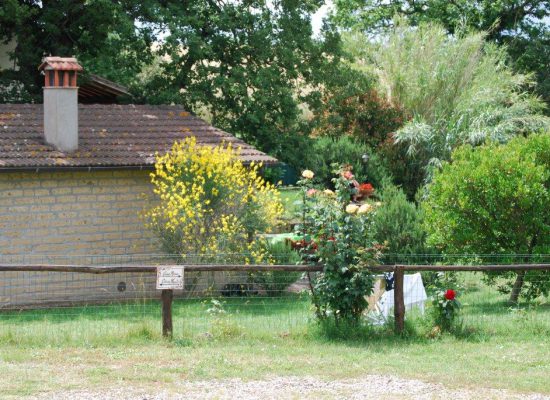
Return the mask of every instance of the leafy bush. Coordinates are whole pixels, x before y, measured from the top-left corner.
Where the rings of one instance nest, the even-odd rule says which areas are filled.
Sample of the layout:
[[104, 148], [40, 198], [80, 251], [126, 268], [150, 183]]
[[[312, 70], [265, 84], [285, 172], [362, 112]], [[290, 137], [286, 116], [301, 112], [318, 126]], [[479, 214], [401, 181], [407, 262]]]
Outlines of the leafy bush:
[[[504, 254], [513, 253], [527, 256], [546, 250], [550, 242], [550, 191], [550, 134], [541, 134], [512, 140], [506, 145], [489, 144], [475, 149], [470, 146], [464, 146], [454, 151], [451, 163], [446, 163], [435, 175], [433, 181], [428, 187], [427, 198], [423, 205], [429, 242], [448, 254], [476, 253], [481, 254]], [[516, 280], [512, 283], [509, 279], [500, 289], [511, 293], [510, 300], [516, 303], [520, 294], [529, 300], [550, 292], [550, 274], [543, 272], [508, 272], [497, 276]], [[494, 283], [495, 274], [488, 278]]]
[[425, 243], [426, 234], [424, 229], [420, 211], [414, 203], [408, 201], [403, 191], [390, 183], [386, 183], [378, 193], [381, 203], [373, 217], [372, 230], [372, 234], [375, 240], [379, 243], [384, 243], [387, 250], [383, 260], [389, 263], [394, 263], [405, 262], [411, 259], [411, 256], [419, 256], [426, 252]]
[[195, 139], [191, 137], [174, 144], [170, 152], [157, 158], [154, 171], [151, 175], [154, 191], [159, 200], [158, 204], [146, 213], [150, 223], [159, 236], [165, 250], [171, 254], [187, 255], [192, 254], [209, 254], [214, 256], [220, 253], [227, 253], [226, 262], [233, 253], [240, 259], [233, 261], [245, 262], [263, 258], [261, 242], [255, 239], [256, 233], [264, 232], [277, 224], [283, 210], [278, 191], [270, 184], [266, 183], [258, 174], [261, 165], [253, 164], [247, 169], [238, 158], [239, 150], [232, 148], [230, 144], [213, 147], [198, 146]]
[[[372, 151], [370, 147], [351, 138], [346, 136], [336, 138], [326, 137], [320, 137], [316, 139], [311, 149], [310, 166], [316, 173], [316, 181], [320, 182], [322, 186], [327, 187], [334, 188], [333, 177], [334, 164], [340, 165], [345, 164], [350, 166], [358, 182], [367, 181], [378, 187], [387, 174], [382, 167], [377, 155]], [[368, 155], [368, 160], [366, 163], [363, 156]]]
[[348, 85], [329, 92], [323, 99], [324, 107], [323, 111], [317, 119], [313, 134], [319, 136], [329, 136], [333, 137], [350, 136], [374, 148], [388, 139], [388, 135], [394, 132], [403, 125], [405, 117], [403, 112], [383, 98], [371, 87], [358, 87], [355, 81], [347, 83]]
[[367, 268], [378, 260], [381, 250], [370, 238], [369, 232], [375, 205], [367, 202], [361, 205], [350, 203], [350, 199], [355, 195], [357, 190], [350, 184], [353, 177], [352, 172], [340, 169], [334, 178], [335, 192], [329, 190], [313, 192], [312, 187], [313, 172], [309, 170], [303, 171], [303, 179], [299, 182], [302, 188], [304, 209], [302, 213], [302, 222], [298, 230], [302, 238], [299, 244], [304, 262], [318, 262], [323, 266], [323, 270], [313, 282], [313, 301], [318, 319], [323, 320], [331, 319], [335, 321], [357, 322], [367, 306], [366, 296], [371, 294], [374, 283], [374, 277]]

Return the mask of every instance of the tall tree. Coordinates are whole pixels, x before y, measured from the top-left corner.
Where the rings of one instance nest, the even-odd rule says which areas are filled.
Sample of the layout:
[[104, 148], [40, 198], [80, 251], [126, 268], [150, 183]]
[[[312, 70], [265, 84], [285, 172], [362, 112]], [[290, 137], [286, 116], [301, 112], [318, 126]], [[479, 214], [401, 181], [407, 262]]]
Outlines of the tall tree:
[[401, 14], [412, 26], [424, 22], [436, 22], [443, 25], [451, 35], [466, 27], [488, 32], [487, 39], [497, 43], [507, 45], [509, 54], [515, 62], [516, 68], [523, 72], [535, 72], [537, 77], [539, 94], [550, 104], [550, 26], [548, 22], [550, 15], [550, 2], [542, 0], [429, 0], [335, 0], [336, 7], [335, 20], [342, 26], [374, 34], [378, 34], [387, 28], [392, 26], [394, 17]]
[[216, 126], [229, 130], [262, 149], [298, 166], [303, 155], [298, 150], [308, 139], [299, 133], [304, 131], [302, 120], [303, 105], [314, 107], [321, 101], [315, 89], [332, 76], [340, 64], [340, 41], [337, 33], [327, 28], [322, 39], [314, 38], [312, 33], [311, 16], [323, 2], [318, 0], [239, 0], [228, 2], [220, 0], [196, 1], [168, 1], [163, 2], [160, 18], [167, 34], [157, 52], [160, 59], [159, 66], [147, 75], [143, 83], [143, 97], [150, 101], [182, 103], [192, 110], [208, 115]]
[[323, 0], [148, 0], [144, 1], [118, 0], [6, 0], [0, 4], [0, 40], [16, 39], [17, 47], [13, 55], [21, 69], [4, 76], [18, 79], [38, 102], [41, 84], [36, 68], [44, 54], [76, 55], [87, 70], [131, 87], [137, 102], [183, 104], [191, 111], [210, 118], [212, 123], [239, 136], [263, 150], [300, 167], [304, 159], [301, 149], [308, 145], [308, 127], [303, 118], [304, 110], [315, 110], [321, 105], [321, 96], [317, 89], [325, 87], [326, 82], [342, 79], [337, 71], [341, 64], [341, 43], [339, 33], [327, 24], [321, 37], [313, 37], [311, 15], [323, 4]]
[[150, 21], [153, 14], [152, 2], [140, 2], [124, 0], [4, 0], [0, 6], [0, 40], [6, 42], [14, 40], [17, 46], [11, 55], [18, 67], [18, 71], [8, 71], [3, 73], [5, 79], [14, 79], [22, 83], [27, 93], [36, 100], [40, 99], [42, 83], [36, 69], [44, 55], [77, 56], [85, 68], [122, 84], [129, 84], [132, 79], [151, 58], [150, 48], [154, 36], [150, 24], [137, 25], [136, 21]]

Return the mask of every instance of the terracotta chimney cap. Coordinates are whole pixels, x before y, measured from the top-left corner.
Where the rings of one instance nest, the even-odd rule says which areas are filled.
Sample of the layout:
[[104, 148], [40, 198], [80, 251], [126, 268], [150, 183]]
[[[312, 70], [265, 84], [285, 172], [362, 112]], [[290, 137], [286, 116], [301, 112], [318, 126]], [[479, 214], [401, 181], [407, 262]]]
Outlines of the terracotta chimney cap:
[[52, 56], [43, 58], [42, 62], [38, 68], [38, 70], [47, 70], [70, 71], [82, 71], [83, 67], [77, 62], [76, 58], [72, 57], [55, 57]]

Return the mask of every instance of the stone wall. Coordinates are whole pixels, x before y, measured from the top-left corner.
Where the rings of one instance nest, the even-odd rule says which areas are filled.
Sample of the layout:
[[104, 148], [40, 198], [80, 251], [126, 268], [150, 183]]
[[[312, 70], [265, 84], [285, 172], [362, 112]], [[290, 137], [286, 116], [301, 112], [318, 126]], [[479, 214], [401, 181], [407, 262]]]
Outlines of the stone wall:
[[149, 253], [159, 253], [160, 249], [157, 241], [154, 236], [144, 225], [144, 221], [141, 217], [143, 210], [150, 204], [152, 189], [149, 179], [149, 172], [133, 170], [93, 170], [89, 172], [76, 171], [48, 172], [0, 172], [0, 257], [24, 255], [38, 255], [47, 261], [49, 255], [52, 260], [58, 255], [73, 256], [75, 261], [81, 255], [125, 255]]
[[[151, 203], [152, 187], [149, 182], [149, 172], [133, 170], [103, 170], [86, 172], [0, 172], [0, 263], [108, 264], [150, 262], [163, 262], [157, 257], [147, 255], [161, 252], [155, 236], [146, 227], [141, 215]], [[0, 308], [47, 306], [61, 304], [89, 303], [158, 297], [154, 274], [115, 274], [95, 275], [76, 273], [38, 272], [23, 272], [0, 272]]]

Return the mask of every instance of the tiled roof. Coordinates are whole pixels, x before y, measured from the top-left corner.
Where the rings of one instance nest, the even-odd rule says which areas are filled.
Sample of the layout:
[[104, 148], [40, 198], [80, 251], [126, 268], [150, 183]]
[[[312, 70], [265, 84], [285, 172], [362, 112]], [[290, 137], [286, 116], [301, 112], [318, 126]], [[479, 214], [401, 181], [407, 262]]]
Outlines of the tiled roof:
[[79, 77], [78, 87], [79, 85], [78, 94], [78, 98], [79, 102], [91, 104], [94, 103], [116, 103], [117, 96], [124, 96], [131, 97], [131, 95], [126, 87], [115, 83], [99, 76], [92, 74], [83, 75], [83, 74]]
[[58, 151], [55, 147], [45, 143], [43, 136], [43, 106], [39, 104], [0, 104], [0, 169], [10, 168], [77, 167], [150, 166], [154, 164], [156, 152], [163, 153], [169, 150], [174, 142], [189, 136], [195, 136], [199, 144], [214, 146], [224, 142], [230, 142], [241, 149], [241, 159], [248, 163], [253, 161], [268, 164], [276, 164], [277, 160], [263, 153], [226, 132], [213, 127], [204, 121], [192, 115], [180, 106], [122, 105], [91, 105], [79, 104], [79, 150], [68, 153]]

